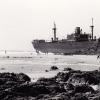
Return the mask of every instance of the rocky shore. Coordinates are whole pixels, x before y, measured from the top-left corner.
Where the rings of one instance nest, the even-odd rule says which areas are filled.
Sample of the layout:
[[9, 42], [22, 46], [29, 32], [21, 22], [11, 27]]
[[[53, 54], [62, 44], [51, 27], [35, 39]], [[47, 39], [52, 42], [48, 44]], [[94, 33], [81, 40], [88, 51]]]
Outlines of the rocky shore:
[[100, 100], [100, 71], [97, 70], [93, 71], [86, 71], [74, 70], [70, 68], [64, 68], [64, 70], [63, 71], [58, 73], [55, 77], [49, 78], [41, 78], [36, 81], [38, 82], [31, 82], [31, 78], [26, 75], [22, 73], [17, 74], [15, 73], [0, 73], [0, 100]]

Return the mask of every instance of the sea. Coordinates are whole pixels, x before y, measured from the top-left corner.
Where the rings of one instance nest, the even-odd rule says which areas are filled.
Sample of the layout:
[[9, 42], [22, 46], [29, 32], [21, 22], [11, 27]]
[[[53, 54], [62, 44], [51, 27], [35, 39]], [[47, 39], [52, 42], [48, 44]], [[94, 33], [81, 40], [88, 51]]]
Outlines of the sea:
[[[64, 68], [71, 68], [76, 70], [89, 71], [96, 70], [100, 70], [100, 59], [96, 57], [98, 56], [96, 55], [62, 55], [46, 54], [42, 54], [44, 53], [37, 54], [36, 52], [32, 51], [0, 51], [0, 70], [1, 74], [3, 72], [9, 72], [20, 73], [24, 73], [30, 77], [32, 81], [36, 81], [37, 79], [45, 77], [48, 78], [55, 76], [58, 72], [60, 72], [64, 70]], [[52, 71], [50, 68], [53, 66], [57, 66], [58, 68], [58, 70]]]

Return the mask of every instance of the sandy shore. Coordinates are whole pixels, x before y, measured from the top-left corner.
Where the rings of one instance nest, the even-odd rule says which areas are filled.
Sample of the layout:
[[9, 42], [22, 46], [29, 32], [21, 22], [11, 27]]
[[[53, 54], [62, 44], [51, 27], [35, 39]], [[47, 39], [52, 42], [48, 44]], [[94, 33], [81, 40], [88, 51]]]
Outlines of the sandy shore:
[[[0, 56], [0, 72], [10, 72], [19, 73], [21, 72], [26, 74], [31, 77], [32, 80], [36, 80], [41, 77], [52, 77], [58, 73], [58, 72], [63, 70], [63, 69], [68, 67], [72, 68], [76, 70], [89, 71], [94, 70], [98, 70], [100, 66], [100, 60], [99, 58], [98, 60], [96, 55], [90, 55], [92, 56], [88, 55], [89, 56], [83, 55], [66, 56], [60, 55], [34, 55], [30, 56], [26, 55], [21, 56], [19, 55], [20, 56], [13, 55], [12, 57], [10, 54], [8, 58], [8, 54], [7, 56]], [[53, 71], [45, 72], [45, 70], [50, 70], [51, 65], [52, 66], [56, 66], [60, 69], [56, 71], [51, 72]]]
[[[72, 56], [54, 55], [30, 55], [32, 56], [26, 55], [18, 55], [5, 55], [1, 56], [0, 57], [0, 83], [1, 81], [0, 89], [0, 99], [3, 100], [8, 100], [9, 98], [12, 100], [17, 100], [21, 99], [26, 100], [49, 100], [47, 99], [54, 100], [99, 100], [100, 90], [100, 60], [99, 58], [98, 60], [96, 55], [76, 55]], [[51, 70], [51, 66], [55, 66], [59, 69], [55, 70]]]

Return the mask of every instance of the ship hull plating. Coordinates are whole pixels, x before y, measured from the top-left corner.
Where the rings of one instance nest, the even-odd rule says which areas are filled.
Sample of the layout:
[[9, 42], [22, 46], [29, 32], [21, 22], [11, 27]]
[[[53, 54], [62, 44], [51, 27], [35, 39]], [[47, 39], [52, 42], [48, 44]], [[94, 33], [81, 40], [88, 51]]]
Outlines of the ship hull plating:
[[94, 54], [99, 52], [99, 45], [97, 41], [87, 41], [79, 42], [71, 41], [68, 41], [64, 42], [43, 42], [45, 43], [32, 42], [33, 46], [38, 54], [40, 52], [47, 53], [62, 54]]

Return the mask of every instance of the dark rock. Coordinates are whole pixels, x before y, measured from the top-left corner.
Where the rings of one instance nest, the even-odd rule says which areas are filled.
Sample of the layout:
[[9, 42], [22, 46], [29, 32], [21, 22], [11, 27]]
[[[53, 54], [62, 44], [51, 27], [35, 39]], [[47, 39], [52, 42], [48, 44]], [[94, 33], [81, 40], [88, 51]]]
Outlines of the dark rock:
[[78, 86], [80, 85], [76, 86], [75, 85], [74, 93], [84, 93], [89, 92], [93, 93], [94, 91], [94, 89], [88, 85], [84, 85]]
[[56, 78], [41, 78], [39, 79], [38, 79], [36, 83], [38, 84], [42, 84], [47, 86], [48, 85], [57, 84], [56, 80], [54, 79]]
[[53, 96], [47, 99], [50, 100], [70, 100], [69, 96], [65, 94], [60, 93], [58, 94]]
[[37, 100], [42, 99], [44, 98], [44, 94], [42, 94], [38, 95], [35, 99]]
[[66, 90], [66, 91], [73, 90], [74, 90], [75, 87], [71, 84], [69, 83], [65, 84], [64, 85], [64, 86]]
[[9, 98], [12, 98], [17, 95], [19, 95], [15, 92], [17, 91], [13, 92], [15, 91], [13, 90], [16, 90], [16, 87], [21, 85], [22, 84], [26, 82], [30, 82], [30, 78], [26, 75], [22, 73], [17, 74], [15, 73], [0, 73], [0, 100], [12, 100]]
[[64, 71], [72, 71], [74, 69], [70, 68], [64, 68]]
[[10, 56], [6, 56], [6, 58], [10, 58]]
[[0, 80], [5, 80], [5, 82], [10, 81], [22, 82], [31, 81], [31, 79], [26, 75], [22, 73], [17, 74], [13, 73], [0, 73]]
[[32, 83], [26, 84], [28, 83], [24, 84], [20, 84], [22, 85], [16, 87], [14, 90], [14, 92], [18, 93], [19, 95], [26, 96], [31, 96], [35, 97], [41, 94], [49, 94], [50, 92], [50, 91], [46, 86], [39, 84]]
[[83, 73], [79, 70], [75, 70], [68, 68], [69, 69], [65, 69], [67, 70], [63, 72], [59, 72], [56, 76], [56, 78], [55, 76], [56, 80], [60, 82], [61, 80], [61, 82], [65, 82], [69, 83], [71, 82], [67, 82], [70, 78], [71, 80], [71, 78], [74, 74], [78, 74], [81, 75]]
[[67, 72], [71, 74], [71, 76], [74, 74], [82, 74], [83, 72], [79, 70], [69, 70], [71, 71]]
[[99, 82], [98, 78], [95, 78], [97, 77], [92, 74], [87, 73], [89, 72], [82, 72], [84, 73], [79, 74], [81, 73], [75, 73], [69, 78], [68, 83], [70, 83], [74, 85], [88, 84], [99, 84]]
[[5, 68], [1, 68], [1, 70], [5, 70]]
[[49, 70], [45, 70], [45, 72], [49, 72]]
[[[41, 78], [34, 83], [32, 83], [30, 78], [26, 75], [22, 73], [17, 74], [15, 73], [0, 73], [0, 100], [95, 100], [100, 99], [100, 91], [94, 91], [94, 90], [91, 86], [96, 84], [97, 86], [100, 82], [100, 72], [96, 70], [94, 71], [85, 71], [75, 70], [68, 68], [66, 68], [65, 71], [61, 72], [58, 73], [55, 77], [51, 78]], [[54, 69], [56, 69], [55, 67]]]
[[50, 70], [53, 71], [54, 70], [58, 70], [58, 67], [56, 66], [51, 66]]
[[26, 74], [22, 73], [19, 73], [18, 76], [19, 81], [25, 81], [30, 82], [31, 81], [30, 76], [29, 78]]
[[73, 98], [72, 96], [71, 100], [89, 100], [88, 97], [85, 96], [85, 95], [78, 93], [80, 94], [76, 94]]
[[61, 93], [66, 92], [65, 88], [63, 87], [65, 86], [59, 85], [55, 85], [57, 84], [53, 85], [55, 84], [48, 86], [47, 87], [50, 91], [52, 94]]
[[69, 78], [70, 77], [70, 73], [65, 72], [67, 73], [61, 72], [59, 72], [56, 77], [55, 77], [58, 82], [66, 82]]
[[40, 84], [41, 84], [47, 87], [50, 91], [50, 93], [61, 93], [66, 91], [64, 87], [64, 85], [60, 84], [57, 82], [56, 82], [55, 78], [42, 78], [40, 79], [35, 83]]
[[94, 97], [90, 97], [91, 99], [89, 100], [100, 100], [100, 95], [94, 95]]

